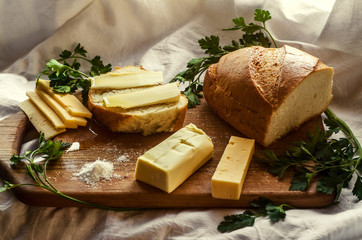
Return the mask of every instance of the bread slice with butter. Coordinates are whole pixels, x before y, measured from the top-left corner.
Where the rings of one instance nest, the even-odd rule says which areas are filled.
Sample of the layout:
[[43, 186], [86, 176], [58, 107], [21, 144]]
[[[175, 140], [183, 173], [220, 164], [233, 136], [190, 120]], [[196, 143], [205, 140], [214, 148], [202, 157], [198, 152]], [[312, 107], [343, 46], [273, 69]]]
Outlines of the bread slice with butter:
[[[134, 93], [161, 86], [163, 81], [152, 79], [157, 77], [158, 73], [147, 71], [141, 67], [133, 66], [128, 66], [121, 68], [117, 68], [112, 72], [96, 77], [92, 81], [92, 85], [89, 92], [88, 107], [96, 120], [114, 132], [141, 133], [144, 135], [149, 135], [158, 132], [173, 132], [179, 130], [183, 125], [187, 107], [188, 100], [182, 93], [177, 99], [174, 97], [165, 97], [165, 101], [142, 106], [129, 108], [115, 107], [106, 107], [105, 99], [115, 96], [119, 96], [125, 94]], [[141, 98], [149, 98], [146, 95]], [[164, 94], [161, 90], [159, 94]]]

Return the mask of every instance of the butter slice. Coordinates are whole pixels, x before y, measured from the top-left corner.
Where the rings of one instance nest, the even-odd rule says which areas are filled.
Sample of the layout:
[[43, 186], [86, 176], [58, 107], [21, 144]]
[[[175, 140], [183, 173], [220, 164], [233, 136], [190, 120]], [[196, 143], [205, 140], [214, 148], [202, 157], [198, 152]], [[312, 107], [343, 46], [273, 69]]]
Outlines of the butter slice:
[[33, 104], [31, 100], [28, 99], [23, 102], [20, 103], [19, 106], [22, 109], [29, 119], [29, 120], [33, 125], [39, 133], [44, 133], [44, 136], [46, 140], [50, 139], [59, 134], [66, 131], [66, 129], [64, 128], [60, 128], [56, 129], [44, 114]]
[[158, 71], [140, 71], [138, 72], [113, 72], [105, 74], [91, 78], [91, 88], [98, 89], [123, 89], [148, 86], [163, 84], [163, 77], [162, 72]]
[[242, 188], [249, 166], [251, 160], [254, 153], [255, 141], [251, 139], [248, 139], [232, 136], [229, 141], [229, 142], [213, 175], [212, 180], [212, 196], [215, 198], [239, 200]]
[[138, 180], [151, 185], [164, 191], [170, 193], [176, 189], [180, 185], [192, 174], [210, 159], [213, 154], [213, 144], [210, 138], [200, 129], [193, 124], [189, 124], [172, 135], [162, 142], [146, 152], [146, 153], [138, 158], [135, 173], [135, 178]]
[[170, 102], [175, 102], [179, 101], [180, 95], [180, 91], [177, 83], [172, 83], [148, 88], [138, 91], [130, 92], [122, 94], [115, 95], [109, 96], [103, 98], [106, 107], [120, 107], [126, 109], [151, 105]]
[[63, 94], [55, 93], [52, 89], [49, 84], [50, 80], [46, 80], [40, 79], [38, 82], [38, 87], [54, 98], [57, 102], [65, 108], [70, 114], [74, 116], [90, 118], [92, 117], [92, 113], [84, 106], [78, 98], [71, 94]]
[[56, 129], [61, 128], [66, 128], [66, 126], [59, 116], [48, 106], [46, 102], [44, 102], [36, 92], [31, 92], [29, 91], [25, 93], [29, 98], [38, 108], [48, 119], [53, 125]]
[[82, 126], [86, 126], [87, 122], [86, 118], [75, 116], [73, 116], [66, 111], [64, 107], [63, 107], [54, 99], [48, 94], [43, 91], [37, 90], [36, 89], [36, 93], [53, 109], [66, 125], [67, 128], [77, 128], [78, 125]]

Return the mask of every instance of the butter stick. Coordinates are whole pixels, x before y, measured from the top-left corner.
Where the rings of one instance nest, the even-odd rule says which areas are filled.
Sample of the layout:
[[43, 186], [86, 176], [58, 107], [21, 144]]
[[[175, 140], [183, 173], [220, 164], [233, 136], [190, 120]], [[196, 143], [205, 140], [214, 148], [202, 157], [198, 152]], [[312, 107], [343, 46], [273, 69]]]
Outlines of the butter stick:
[[210, 159], [213, 155], [213, 144], [210, 138], [200, 129], [193, 124], [189, 124], [172, 135], [162, 142], [146, 152], [146, 153], [138, 158], [135, 173], [135, 178], [138, 180], [151, 185], [164, 191], [170, 193], [176, 189], [180, 185], [192, 174]]
[[254, 153], [255, 143], [254, 139], [248, 139], [232, 136], [230, 139], [228, 144], [214, 173], [212, 177], [212, 196], [215, 198], [239, 200], [242, 188], [249, 166], [251, 160]]

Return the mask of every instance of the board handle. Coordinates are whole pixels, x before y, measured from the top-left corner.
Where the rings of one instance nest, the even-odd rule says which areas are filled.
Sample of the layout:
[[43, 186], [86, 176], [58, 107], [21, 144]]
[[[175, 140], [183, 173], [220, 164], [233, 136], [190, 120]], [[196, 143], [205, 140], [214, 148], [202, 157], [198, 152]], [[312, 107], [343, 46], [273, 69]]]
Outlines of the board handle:
[[29, 122], [27, 116], [21, 111], [17, 113], [12, 115], [0, 121], [0, 178], [10, 182], [15, 183], [15, 179], [12, 173], [15, 170], [10, 167], [10, 159], [13, 154], [19, 154], [22, 144], [24, 136], [26, 131], [29, 126]]

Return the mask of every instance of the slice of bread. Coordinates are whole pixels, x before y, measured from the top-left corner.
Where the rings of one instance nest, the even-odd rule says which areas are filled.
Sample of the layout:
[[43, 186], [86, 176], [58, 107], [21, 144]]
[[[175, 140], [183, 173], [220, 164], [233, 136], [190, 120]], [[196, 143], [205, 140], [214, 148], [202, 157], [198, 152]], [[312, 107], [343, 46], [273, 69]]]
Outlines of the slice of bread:
[[[149, 106], [126, 109], [118, 107], [105, 107], [103, 100], [103, 97], [136, 91], [146, 88], [144, 87], [138, 87], [140, 88], [116, 89], [90, 89], [88, 97], [88, 107], [93, 114], [94, 118], [103, 125], [115, 132], [137, 133], [141, 133], [144, 135], [149, 135], [158, 132], [173, 132], [182, 128], [187, 108], [188, 100], [182, 93], [178, 102], [158, 104]], [[130, 73], [134, 72], [145, 71], [142, 67], [128, 66], [129, 67], [117, 68], [110, 74], [119, 73]]]
[[274, 48], [252, 47], [241, 49], [223, 56], [218, 63], [210, 66], [205, 76], [203, 91], [205, 98], [213, 110], [223, 119], [246, 136], [254, 139], [260, 144], [268, 146], [298, 127], [310, 119], [322, 113], [328, 106], [332, 98], [333, 69], [324, 64], [317, 58], [290, 46], [285, 46], [280, 48]]

